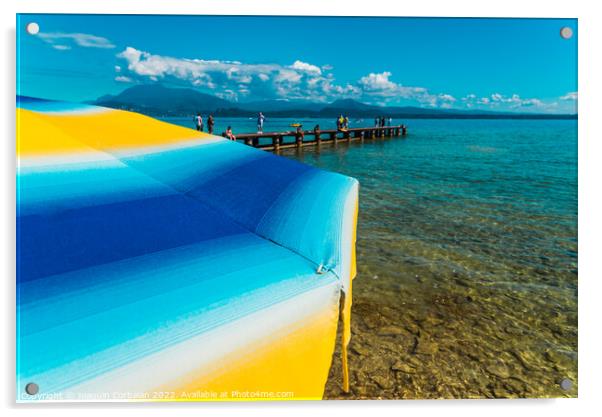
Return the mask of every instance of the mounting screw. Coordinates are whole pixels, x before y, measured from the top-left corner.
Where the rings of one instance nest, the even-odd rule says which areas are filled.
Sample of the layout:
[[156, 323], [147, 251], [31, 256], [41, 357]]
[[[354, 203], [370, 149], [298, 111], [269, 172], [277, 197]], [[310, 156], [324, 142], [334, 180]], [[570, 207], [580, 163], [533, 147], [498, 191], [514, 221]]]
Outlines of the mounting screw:
[[26, 29], [27, 33], [31, 35], [35, 35], [39, 33], [40, 28], [38, 24], [34, 22], [31, 22], [26, 25]]
[[27, 383], [25, 387], [25, 392], [30, 395], [32, 396], [37, 394], [39, 391], [39, 386], [35, 383]]
[[568, 391], [572, 389], [573, 384], [571, 380], [567, 378], [565, 378], [560, 382], [560, 386], [564, 391]]
[[560, 34], [563, 39], [570, 39], [573, 35], [573, 30], [569, 27], [564, 27], [560, 29]]

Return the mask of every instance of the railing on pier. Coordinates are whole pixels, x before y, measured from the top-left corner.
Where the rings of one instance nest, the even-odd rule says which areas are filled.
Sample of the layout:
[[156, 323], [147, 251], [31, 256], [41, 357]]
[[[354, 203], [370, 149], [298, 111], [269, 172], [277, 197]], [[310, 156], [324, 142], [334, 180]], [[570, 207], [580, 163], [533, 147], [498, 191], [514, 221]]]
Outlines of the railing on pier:
[[[280, 149], [309, 146], [318, 146], [324, 143], [331, 143], [336, 144], [340, 142], [362, 141], [366, 139], [372, 139], [405, 136], [407, 135], [407, 127], [404, 125], [397, 125], [393, 126], [356, 128], [351, 128], [343, 130], [321, 130], [317, 129], [313, 130], [294, 130], [281, 132], [248, 133], [238, 134], [234, 134], [237, 141], [241, 141], [250, 146], [267, 150], [272, 150], [276, 151]], [[260, 141], [260, 139], [271, 139], [268, 141]], [[222, 136], [226, 137], [226, 133], [222, 133]]]

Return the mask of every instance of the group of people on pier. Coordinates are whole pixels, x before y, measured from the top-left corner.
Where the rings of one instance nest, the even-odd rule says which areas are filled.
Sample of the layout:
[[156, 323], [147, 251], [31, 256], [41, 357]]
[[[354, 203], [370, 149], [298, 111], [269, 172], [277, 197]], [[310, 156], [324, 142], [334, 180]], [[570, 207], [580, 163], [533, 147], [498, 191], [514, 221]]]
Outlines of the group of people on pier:
[[[336, 120], [337, 130], [345, 130], [349, 129], [349, 120], [348, 116], [341, 114]], [[375, 122], [374, 127], [388, 127], [392, 126], [392, 118], [390, 117], [387, 118], [383, 116], [375, 117]]]
[[337, 130], [347, 130], [349, 127], [349, 119], [347, 115], [343, 116], [342, 114], [337, 118], [336, 122]]
[[392, 118], [390, 117], [386, 118], [383, 116], [379, 117], [375, 117], [375, 122], [374, 127], [390, 127], [392, 124]]
[[[201, 114], [197, 113], [198, 114], [194, 117], [194, 121], [195, 125], [197, 131], [204, 131], [204, 122]], [[210, 114], [207, 119], [207, 123], [208, 133], [211, 134], [213, 133], [214, 127], [215, 122], [212, 114]]]
[[[336, 120], [337, 131], [345, 131], [349, 129], [349, 116], [341, 114]], [[374, 127], [379, 128], [392, 126], [392, 117], [376, 116], [374, 122]], [[257, 119], [257, 134], [263, 134], [264, 121], [266, 119], [262, 112], [259, 112]], [[194, 118], [194, 123], [196, 127], [197, 131], [204, 131], [204, 122], [200, 113], [198, 113]], [[296, 127], [295, 135], [299, 141], [299, 139], [303, 140], [304, 132], [301, 124], [295, 124], [290, 126]], [[207, 119], [208, 133], [212, 134], [214, 130], [215, 121], [213, 116], [211, 113]], [[231, 126], [228, 126], [226, 130], [222, 135], [229, 139], [235, 141], [236, 139]], [[320, 130], [319, 124], [314, 127], [314, 134]], [[402, 126], [403, 130], [405, 135], [405, 126]]]

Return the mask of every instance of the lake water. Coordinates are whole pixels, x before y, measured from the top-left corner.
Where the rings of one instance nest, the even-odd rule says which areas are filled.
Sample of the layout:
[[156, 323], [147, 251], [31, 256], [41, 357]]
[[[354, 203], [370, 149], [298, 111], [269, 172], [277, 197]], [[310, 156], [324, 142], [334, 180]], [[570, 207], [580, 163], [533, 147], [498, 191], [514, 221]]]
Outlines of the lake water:
[[[308, 118], [299, 118], [295, 119], [289, 118], [271, 118], [267, 117], [264, 123], [264, 132], [275, 132], [290, 131], [296, 129], [290, 126], [293, 123], [302, 123], [304, 130], [312, 130], [316, 125], [320, 125], [322, 130], [336, 128], [336, 122], [335, 118], [330, 119]], [[228, 126], [231, 126], [235, 135], [238, 133], [257, 133], [257, 119], [254, 117], [237, 117], [219, 118], [215, 118], [214, 134], [220, 135], [225, 131]], [[195, 128], [195, 124], [192, 117], [176, 117], [162, 118], [161, 120], [186, 127]], [[365, 127], [374, 125], [374, 119], [350, 119], [350, 127]], [[202, 115], [205, 125], [204, 129], [207, 131], [207, 124], [206, 116]], [[399, 120], [393, 119], [394, 124]]]
[[[577, 122], [573, 120], [405, 120], [409, 128], [408, 138], [396, 138], [280, 151], [281, 155], [324, 169], [344, 173], [360, 180], [360, 209], [358, 227], [358, 275], [354, 284], [350, 354], [351, 394], [341, 391], [340, 345], [336, 351], [325, 398], [452, 398], [577, 396]], [[288, 130], [290, 122], [301, 122], [309, 130], [317, 123], [324, 129], [333, 127], [334, 120], [298, 119], [267, 119], [264, 131]], [[256, 131], [255, 119], [218, 119], [217, 133], [228, 123], [237, 133]], [[559, 383], [566, 378], [572, 381], [572, 389], [563, 390]], [[352, 126], [371, 126], [373, 120], [352, 122]], [[169, 120], [190, 126], [191, 120]]]

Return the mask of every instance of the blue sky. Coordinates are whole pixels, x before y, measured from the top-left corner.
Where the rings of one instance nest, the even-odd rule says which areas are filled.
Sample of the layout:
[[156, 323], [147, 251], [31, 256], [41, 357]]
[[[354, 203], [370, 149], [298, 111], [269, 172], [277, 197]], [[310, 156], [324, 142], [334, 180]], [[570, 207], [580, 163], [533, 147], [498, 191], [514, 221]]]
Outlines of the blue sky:
[[[270, 17], [69, 15], [20, 15], [17, 22], [18, 94], [71, 101], [91, 100], [106, 94], [115, 94], [135, 84], [152, 83], [191, 88], [235, 101], [251, 101], [267, 99], [330, 101], [343, 98], [352, 98], [371, 104], [552, 113], [574, 113], [577, 106], [577, 21], [573, 19], [491, 19]], [[573, 28], [574, 37], [566, 41], [558, 34], [564, 25]], [[28, 35], [25, 29], [28, 22], [39, 23], [40, 33]]]

